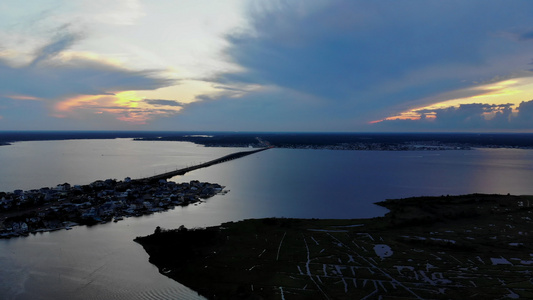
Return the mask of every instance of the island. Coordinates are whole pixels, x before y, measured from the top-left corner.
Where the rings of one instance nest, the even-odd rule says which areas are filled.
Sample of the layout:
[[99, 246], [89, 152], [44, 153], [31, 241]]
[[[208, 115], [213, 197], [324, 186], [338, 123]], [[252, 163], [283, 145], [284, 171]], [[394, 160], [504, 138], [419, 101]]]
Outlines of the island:
[[200, 182], [196, 180], [183, 183], [178, 183], [164, 179], [155, 180], [132, 180], [128, 177], [121, 181], [115, 179], [99, 180], [87, 185], [78, 185], [72, 186], [68, 183], [60, 184], [53, 188], [44, 188], [26, 191], [16, 190], [11, 193], [0, 192], [0, 238], [9, 238], [21, 236], [27, 236], [31, 233], [68, 229], [76, 225], [92, 225], [113, 221], [117, 222], [127, 217], [140, 216], [163, 211], [179, 206], [185, 206], [202, 201], [216, 194], [225, 192], [223, 186], [215, 183]]
[[391, 210], [384, 216], [370, 219], [333, 220], [271, 218], [228, 222], [215, 227], [166, 229], [157, 227], [152, 235], [136, 238], [150, 256], [149, 260], [165, 275], [189, 287], [209, 299], [476, 299], [533, 298], [533, 242], [531, 230], [533, 223], [533, 196], [471, 194], [462, 196], [420, 197], [386, 201], [377, 203]]

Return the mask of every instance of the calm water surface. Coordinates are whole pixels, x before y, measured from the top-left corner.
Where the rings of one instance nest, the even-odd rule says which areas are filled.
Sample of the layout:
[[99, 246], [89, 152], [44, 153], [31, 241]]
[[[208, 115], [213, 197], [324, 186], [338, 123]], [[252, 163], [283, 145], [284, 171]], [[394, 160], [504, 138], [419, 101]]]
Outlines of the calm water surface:
[[480, 149], [469, 151], [415, 151], [403, 152], [308, 150], [272, 149], [233, 162], [196, 171], [174, 180], [191, 180], [197, 178], [206, 181], [215, 181], [228, 187], [231, 191], [223, 201], [211, 201], [205, 205], [213, 214], [224, 213], [239, 218], [279, 216], [309, 218], [365, 218], [381, 215], [386, 211], [372, 203], [387, 199], [420, 196], [455, 195], [469, 193], [490, 193], [533, 194], [533, 186], [531, 182], [533, 175], [533, 151], [513, 149]]
[[0, 147], [0, 191], [12, 191], [16, 189], [30, 189], [51, 186], [66, 182], [73, 184], [87, 184], [100, 179], [114, 178], [121, 180], [126, 177], [137, 178], [146, 177], [207, 161], [217, 157], [242, 150], [242, 148], [208, 148], [186, 142], [142, 141], [133, 141], [129, 139], [113, 139], [109, 140], [77, 140], [17, 142], [12, 145]]
[[[385, 199], [423, 195], [463, 194], [476, 192], [491, 193], [533, 194], [533, 151], [510, 149], [481, 149], [472, 151], [392, 152], [270, 149], [263, 152], [173, 178], [176, 182], [198, 180], [220, 183], [230, 190], [229, 194], [216, 196], [201, 205], [175, 209], [167, 212], [91, 227], [76, 227], [72, 230], [33, 235], [29, 237], [0, 241], [0, 299], [199, 299], [195, 292], [161, 275], [148, 261], [148, 257], [141, 246], [132, 241], [134, 237], [152, 233], [155, 227], [176, 228], [183, 224], [188, 227], [217, 225], [223, 222], [259, 217], [358, 218], [382, 215], [385, 210], [371, 203]], [[124, 140], [95, 140], [24, 142], [0, 148], [0, 190], [11, 191], [16, 188], [31, 189], [66, 182], [73, 184], [86, 184], [98, 179], [148, 176], [157, 173], [209, 160], [242, 149], [206, 148], [187, 143], [167, 142], [137, 142]]]

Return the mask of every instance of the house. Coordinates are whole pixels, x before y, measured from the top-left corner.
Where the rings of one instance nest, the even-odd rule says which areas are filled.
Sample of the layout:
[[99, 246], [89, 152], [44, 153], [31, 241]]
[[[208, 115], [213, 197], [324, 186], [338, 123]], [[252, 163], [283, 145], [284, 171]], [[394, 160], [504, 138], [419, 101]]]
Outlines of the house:
[[62, 184], [58, 184], [55, 189], [59, 191], [69, 191], [71, 187], [72, 186], [68, 183], [64, 183]]
[[93, 182], [89, 185], [93, 188], [101, 188], [105, 186], [105, 185], [104, 181], [100, 180], [98, 180]]

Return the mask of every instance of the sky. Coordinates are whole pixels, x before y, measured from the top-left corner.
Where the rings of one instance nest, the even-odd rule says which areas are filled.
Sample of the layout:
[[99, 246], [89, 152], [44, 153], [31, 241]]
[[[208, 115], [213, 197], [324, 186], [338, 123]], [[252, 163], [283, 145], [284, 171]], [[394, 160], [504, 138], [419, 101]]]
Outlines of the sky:
[[416, 1], [412, 0], [334, 0], [328, 1], [282, 0], [113, 0], [1, 0], [0, 5], [0, 130], [132, 130], [213, 131], [471, 132], [533, 132], [533, 1], [523, 0]]

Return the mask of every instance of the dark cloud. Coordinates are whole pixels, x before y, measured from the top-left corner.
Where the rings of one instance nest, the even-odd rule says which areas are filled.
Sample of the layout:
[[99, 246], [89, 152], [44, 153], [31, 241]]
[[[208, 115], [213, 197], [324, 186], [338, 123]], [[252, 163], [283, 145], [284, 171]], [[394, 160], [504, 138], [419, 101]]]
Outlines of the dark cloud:
[[[147, 129], [170, 128], [179, 128], [179, 130], [210, 130], [231, 131], [235, 130], [254, 131], [345, 131], [349, 128], [355, 128], [365, 124], [354, 122], [350, 113], [341, 111], [338, 107], [332, 107], [322, 101], [318, 101], [307, 95], [285, 90], [276, 89], [272, 90], [262, 90], [251, 92], [245, 97], [235, 97], [231, 94], [209, 97], [204, 95], [199, 101], [188, 104], [175, 117], [158, 119], [150, 122]], [[330, 115], [337, 115], [335, 122], [331, 122]]]
[[0, 59], [0, 92], [5, 95], [24, 95], [56, 101], [64, 97], [79, 95], [103, 95], [126, 90], [151, 90], [176, 84], [175, 80], [159, 77], [159, 70], [152, 70], [134, 71], [97, 61], [81, 58], [76, 58], [65, 62], [57, 61], [52, 64], [42, 60], [38, 65], [34, 64], [22, 67], [12, 67], [7, 62]]
[[78, 95], [103, 95], [121, 91], [134, 90], [151, 90], [176, 84], [176, 81], [158, 76], [160, 72], [155, 70], [134, 71], [92, 60], [80, 58], [76, 58], [64, 62], [58, 61], [51, 64], [42, 60], [38, 65], [34, 64], [22, 67], [13, 67], [5, 61], [0, 59], [0, 92], [4, 95], [24, 95], [53, 101], [57, 101], [63, 98]]
[[[272, 9], [251, 10], [249, 19], [253, 28], [250, 34], [235, 34], [226, 38], [230, 44], [226, 51], [227, 57], [242, 68], [242, 72], [221, 74], [216, 81], [226, 84], [256, 84], [279, 87], [312, 95], [339, 107], [339, 111], [350, 110], [354, 118], [363, 118], [381, 113], [385, 118], [384, 110], [393, 106], [401, 106], [420, 99], [449, 91], [471, 86], [474, 81], [484, 81], [499, 75], [506, 75], [521, 67], [514, 64], [493, 64], [502, 55], [511, 55], [531, 51], [531, 47], [508, 40], [497, 33], [510, 31], [523, 24], [529, 24], [533, 16], [533, 2], [522, 1], [506, 3], [503, 9], [501, 1], [455, 1], [397, 2], [341, 0], [325, 2], [322, 6], [304, 9], [314, 5], [304, 1], [289, 2]], [[338, 115], [331, 115], [330, 119], [333, 123]]]
[[520, 39], [523, 40], [533, 40], [533, 31], [529, 31], [531, 32], [522, 33], [524, 34], [520, 35]]
[[[458, 107], [452, 107], [436, 110], [435, 109], [436, 117], [435, 122], [441, 126], [462, 130], [467, 128], [472, 129], [486, 129], [509, 128], [511, 124], [509, 123], [512, 111], [510, 104], [501, 106], [476, 103], [471, 104], [463, 104]], [[488, 120], [485, 116], [486, 113], [494, 113], [493, 117]]]
[[56, 36], [48, 43], [37, 50], [32, 60], [29, 64], [21, 66], [15, 66], [5, 59], [0, 58], [0, 95], [6, 96], [21, 95], [44, 99], [54, 102], [61, 101], [65, 98], [80, 95], [107, 95], [122, 91], [133, 90], [152, 90], [177, 84], [175, 80], [162, 77], [160, 70], [132, 70], [119, 66], [110, 64], [99, 60], [78, 56], [67, 58], [60, 55], [71, 47], [77, 42], [83, 38], [83, 33], [71, 32], [67, 24], [58, 29]]
[[50, 42], [42, 47], [35, 53], [35, 57], [30, 65], [31, 66], [35, 65], [43, 61], [47, 61], [60, 53], [65, 50], [69, 48], [82, 38], [83, 35], [81, 33], [77, 33], [66, 31], [64, 30], [68, 29], [68, 24], [61, 27], [58, 33], [54, 39]]
[[182, 107], [185, 106], [181, 103], [177, 101], [173, 100], [151, 99], [146, 99], [142, 101], [146, 102], [145, 103], [156, 106], [169, 106]]
[[[514, 113], [512, 104], [493, 105], [477, 103], [471, 104], [464, 104], [457, 107], [451, 107], [434, 110], [427, 110], [419, 111], [423, 117], [419, 120], [388, 120], [375, 124], [375, 129], [379, 130], [400, 131], [432, 131], [436, 130], [441, 131], [482, 131], [515, 130], [531, 130], [533, 127], [533, 100], [523, 102], [516, 108], [518, 112]], [[429, 118], [425, 116], [435, 113], [435, 118]], [[491, 118], [486, 118], [485, 114], [490, 114]]]
[[523, 128], [533, 129], [533, 100], [529, 101], [525, 101], [520, 103], [517, 109], [518, 109], [518, 114], [514, 120], [513, 120], [516, 124], [517, 125]]

